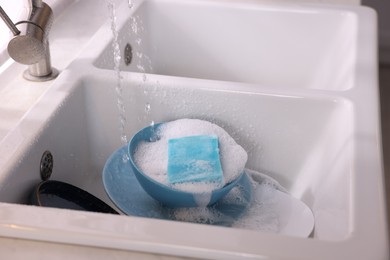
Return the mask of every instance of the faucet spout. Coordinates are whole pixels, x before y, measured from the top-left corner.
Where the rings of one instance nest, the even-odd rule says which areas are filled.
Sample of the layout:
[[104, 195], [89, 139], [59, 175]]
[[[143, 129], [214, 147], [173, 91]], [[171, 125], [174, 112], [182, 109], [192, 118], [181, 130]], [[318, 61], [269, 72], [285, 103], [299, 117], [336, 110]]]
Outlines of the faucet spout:
[[53, 79], [58, 75], [58, 71], [51, 67], [50, 52], [48, 37], [51, 27], [53, 18], [51, 9], [47, 4], [40, 0], [28, 0], [29, 8], [29, 15], [27, 20], [23, 20], [13, 24], [2, 8], [0, 6], [0, 15], [15, 36], [10, 41], [7, 48], [10, 56], [16, 61], [29, 66], [23, 75], [27, 79], [33, 81], [45, 81]]

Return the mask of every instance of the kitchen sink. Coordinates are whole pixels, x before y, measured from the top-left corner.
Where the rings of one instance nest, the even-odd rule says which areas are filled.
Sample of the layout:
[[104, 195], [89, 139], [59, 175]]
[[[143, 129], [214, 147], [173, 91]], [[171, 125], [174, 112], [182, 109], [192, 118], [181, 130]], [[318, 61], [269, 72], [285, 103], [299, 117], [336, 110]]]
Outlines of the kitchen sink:
[[[126, 1], [116, 9], [119, 46], [122, 56], [119, 72], [115, 70], [111, 24], [110, 20], [94, 35], [88, 46], [60, 75], [12, 131], [0, 141], [0, 232], [2, 236], [192, 257], [227, 259], [245, 258], [296, 259], [379, 259], [387, 257], [387, 228], [385, 212], [377, 71], [375, 13], [363, 7], [311, 4], [266, 3], [248, 0], [240, 1], [209, 0], [205, 1], [144, 0], [135, 2], [131, 9]], [[151, 124], [183, 118], [197, 118], [210, 121], [223, 127], [249, 154], [246, 167], [268, 175], [278, 181], [290, 195], [304, 202], [313, 212], [315, 224], [312, 234], [306, 238], [250, 230], [123, 215], [116, 215], [30, 206], [30, 197], [34, 187], [41, 181], [39, 167], [42, 154], [48, 149], [53, 155], [54, 167], [51, 179], [67, 182], [88, 191], [116, 209], [104, 190], [102, 172], [106, 161], [114, 151], [125, 145], [122, 141], [116, 89], [119, 85], [124, 104], [126, 123], [123, 130], [129, 138], [142, 128]], [[131, 55], [130, 64], [124, 64]]]

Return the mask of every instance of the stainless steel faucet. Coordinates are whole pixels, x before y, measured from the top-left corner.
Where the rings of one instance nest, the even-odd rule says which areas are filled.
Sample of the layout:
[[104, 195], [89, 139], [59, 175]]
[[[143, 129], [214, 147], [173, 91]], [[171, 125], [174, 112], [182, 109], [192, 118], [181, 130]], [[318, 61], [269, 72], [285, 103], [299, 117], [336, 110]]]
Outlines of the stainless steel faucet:
[[0, 16], [10, 29], [14, 36], [10, 41], [7, 48], [10, 56], [16, 61], [29, 66], [23, 75], [27, 80], [36, 81], [45, 81], [53, 79], [58, 76], [58, 71], [54, 68], [51, 67], [50, 51], [48, 37], [51, 27], [53, 18], [53, 14], [51, 8], [47, 4], [40, 0], [29, 0], [29, 12], [28, 19], [20, 21], [14, 24], [5, 12], [0, 5]]

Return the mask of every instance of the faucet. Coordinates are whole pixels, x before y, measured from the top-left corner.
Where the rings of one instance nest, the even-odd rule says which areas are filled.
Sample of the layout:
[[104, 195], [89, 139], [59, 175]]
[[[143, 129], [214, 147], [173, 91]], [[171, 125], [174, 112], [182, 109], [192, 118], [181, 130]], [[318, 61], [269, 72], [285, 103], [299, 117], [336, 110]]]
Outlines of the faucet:
[[14, 36], [9, 42], [7, 47], [9, 55], [17, 62], [27, 65], [29, 65], [27, 70], [23, 74], [24, 78], [31, 81], [45, 81], [53, 79], [58, 76], [58, 71], [54, 68], [51, 67], [50, 51], [48, 37], [52, 23], [53, 17], [51, 8], [41, 0], [28, 0], [29, 12], [27, 20], [18, 21], [15, 25], [0, 6], [0, 16], [9, 28]]

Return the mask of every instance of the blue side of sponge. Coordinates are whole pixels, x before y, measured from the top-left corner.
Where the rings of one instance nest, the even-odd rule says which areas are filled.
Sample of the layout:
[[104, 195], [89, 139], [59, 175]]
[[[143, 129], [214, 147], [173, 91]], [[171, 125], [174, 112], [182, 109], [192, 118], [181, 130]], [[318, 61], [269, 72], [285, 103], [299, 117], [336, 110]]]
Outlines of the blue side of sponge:
[[220, 161], [218, 143], [218, 137], [210, 135], [201, 135], [199, 136], [190, 136], [181, 138], [171, 139], [168, 140], [168, 181], [173, 184], [177, 183], [192, 182], [217, 182], [221, 183], [223, 180], [223, 175]]

